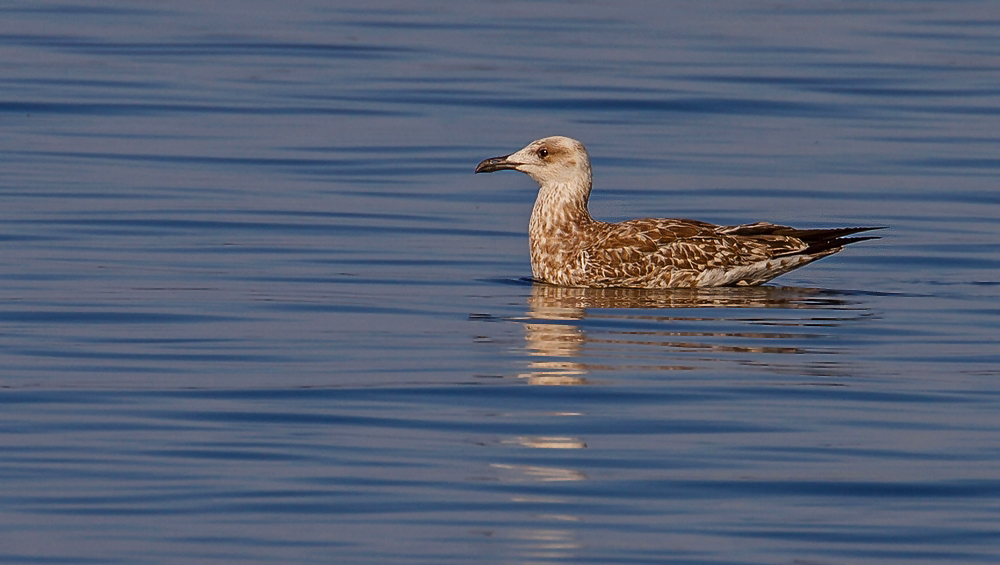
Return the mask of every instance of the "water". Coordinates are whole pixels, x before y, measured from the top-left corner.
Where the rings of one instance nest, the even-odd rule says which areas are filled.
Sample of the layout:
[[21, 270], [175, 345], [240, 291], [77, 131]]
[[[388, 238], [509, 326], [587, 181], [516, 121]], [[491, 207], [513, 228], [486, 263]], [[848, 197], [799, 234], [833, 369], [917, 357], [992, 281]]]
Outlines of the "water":
[[[0, 7], [0, 419], [0, 560], [6, 563], [992, 563], [1000, 556], [1000, 346], [997, 341], [1000, 288], [1000, 81], [999, 9], [990, 2], [668, 3], [503, 2], [499, 3], [79, 3], [16, 2]], [[722, 223], [767, 220], [801, 226], [888, 225], [882, 239], [863, 243], [760, 288], [694, 292], [594, 291], [531, 286], [525, 231], [536, 187], [519, 173], [472, 176], [475, 163], [555, 133], [586, 142], [595, 168], [594, 216], [610, 221], [643, 216], [687, 217]]]

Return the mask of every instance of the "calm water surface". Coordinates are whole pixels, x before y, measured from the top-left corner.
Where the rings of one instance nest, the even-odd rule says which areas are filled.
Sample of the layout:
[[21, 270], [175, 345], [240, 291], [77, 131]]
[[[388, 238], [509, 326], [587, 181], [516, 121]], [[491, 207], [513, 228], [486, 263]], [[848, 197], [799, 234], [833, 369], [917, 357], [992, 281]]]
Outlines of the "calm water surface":
[[[23, 2], [0, 5], [0, 561], [7, 563], [751, 563], [755, 564], [994, 563], [1000, 558], [1000, 124], [1000, 6], [989, 1], [760, 3], [394, 2]], [[605, 220], [662, 215], [728, 223], [766, 220], [803, 226], [887, 225], [883, 239], [863, 243], [760, 288], [670, 292], [563, 289], [531, 284], [525, 230], [536, 188], [523, 174], [472, 175], [476, 163], [556, 133], [586, 142], [595, 168], [594, 215]]]

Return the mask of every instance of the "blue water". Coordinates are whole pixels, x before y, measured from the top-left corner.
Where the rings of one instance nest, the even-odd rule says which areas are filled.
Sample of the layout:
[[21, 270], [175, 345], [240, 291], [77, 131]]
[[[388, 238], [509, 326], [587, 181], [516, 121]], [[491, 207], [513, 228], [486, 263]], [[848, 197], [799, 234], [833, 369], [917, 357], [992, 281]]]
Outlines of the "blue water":
[[[645, 2], [103, 3], [12, 2], [0, 7], [0, 561], [7, 563], [723, 563], [730, 564], [993, 563], [1000, 559], [1000, 152], [1000, 6], [990, 2], [649, 3]], [[883, 236], [777, 279], [768, 287], [694, 292], [562, 289], [531, 284], [525, 229], [537, 187], [521, 174], [472, 175], [476, 163], [557, 133], [586, 143], [596, 172], [591, 208], [597, 218], [686, 217], [727, 224], [766, 220], [800, 226], [886, 225]]]

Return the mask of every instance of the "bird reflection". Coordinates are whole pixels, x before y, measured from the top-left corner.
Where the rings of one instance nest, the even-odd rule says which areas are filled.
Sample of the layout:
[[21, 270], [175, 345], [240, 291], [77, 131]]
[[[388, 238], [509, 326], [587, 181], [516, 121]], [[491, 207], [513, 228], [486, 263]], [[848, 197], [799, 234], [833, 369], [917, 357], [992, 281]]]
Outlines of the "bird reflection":
[[[535, 283], [527, 300], [526, 316], [512, 319], [523, 326], [529, 371], [519, 376], [534, 385], [582, 385], [596, 382], [598, 372], [614, 379], [631, 379], [643, 373], [658, 375], [671, 371], [690, 371], [694, 379], [708, 378], [747, 379], [750, 370], [801, 375], [844, 375], [843, 342], [837, 338], [837, 326], [858, 323], [873, 316], [862, 300], [847, 293], [809, 288], [755, 287], [663, 290], [569, 288]], [[573, 513], [574, 491], [553, 488], [558, 484], [585, 483], [593, 479], [575, 463], [580, 459], [566, 450], [590, 450], [587, 437], [569, 435], [545, 435], [541, 426], [538, 435], [511, 436], [496, 443], [514, 449], [532, 449], [535, 454], [489, 464], [490, 477], [513, 488], [512, 502], [524, 505], [525, 525], [502, 531], [521, 562], [546, 561], [577, 562], [586, 545], [567, 524], [587, 518]], [[555, 419], [588, 418], [583, 406], [546, 414]], [[502, 319], [478, 313], [469, 318], [494, 322]], [[562, 429], [576, 429], [564, 421], [557, 426]]]
[[[627, 369], [628, 365], [589, 362], [581, 355], [584, 345], [600, 347], [617, 359], [647, 356], [654, 348], [687, 354], [702, 352], [715, 358], [667, 357], [657, 353], [657, 359], [671, 358], [678, 362], [642, 367], [667, 371], [693, 369], [724, 354], [778, 354], [795, 355], [836, 353], [829, 349], [780, 344], [779, 339], [799, 342], [823, 336], [810, 329], [805, 332], [794, 327], [816, 328], [836, 326], [871, 315], [866, 309], [858, 307], [840, 293], [820, 289], [783, 287], [750, 287], [666, 290], [572, 288], [536, 283], [532, 286], [524, 328], [528, 355], [541, 358], [528, 363], [529, 372], [518, 376], [535, 385], [580, 385], [588, 383], [588, 374], [597, 369]], [[821, 314], [744, 315], [719, 309], [819, 310]], [[587, 334], [583, 321], [599, 323], [601, 337]], [[829, 364], [813, 362], [813, 369], [829, 373]], [[789, 329], [760, 331], [767, 327]], [[644, 310], [640, 312], [623, 312], [619, 310]], [[754, 364], [745, 359], [742, 364]]]
[[545, 314], [551, 313], [566, 315], [577, 318], [582, 317], [582, 309], [622, 309], [715, 308], [815, 308], [847, 305], [849, 303], [834, 292], [816, 288], [776, 287], [761, 286], [747, 287], [688, 288], [670, 290], [618, 288], [597, 289], [565, 287], [539, 283], [534, 283], [528, 303], [532, 311]]
[[[530, 494], [521, 494], [511, 497], [510, 501], [532, 509], [526, 514], [533, 525], [509, 529], [505, 534], [512, 541], [511, 545], [522, 559], [556, 559], [560, 561], [573, 561], [583, 544], [578, 540], [576, 531], [559, 526], [568, 522], [579, 522], [581, 517], [561, 510], [571, 502], [571, 498], [560, 496], [542, 496]], [[489, 465], [497, 475], [497, 480], [510, 484], [533, 484], [587, 481], [589, 477], [582, 471], [563, 467], [519, 464], [496, 463]], [[526, 447], [548, 449], [581, 449], [587, 446], [581, 442], [570, 438], [546, 438], [541, 444], [533, 440], [528, 442], [516, 442]], [[536, 511], [541, 507], [549, 507], [551, 511]]]

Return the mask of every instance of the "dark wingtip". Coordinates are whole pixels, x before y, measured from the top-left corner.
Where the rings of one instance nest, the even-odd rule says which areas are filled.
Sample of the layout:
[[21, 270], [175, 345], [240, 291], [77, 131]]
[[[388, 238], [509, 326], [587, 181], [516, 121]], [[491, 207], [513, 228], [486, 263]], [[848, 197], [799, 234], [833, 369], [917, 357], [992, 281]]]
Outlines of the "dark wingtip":
[[[796, 230], [800, 232], [796, 234], [788, 234], [799, 237], [805, 241], [828, 240], [834, 238], [840, 238], [850, 235], [863, 232], [885, 229], [889, 226], [877, 226], [873, 227], [854, 227], [810, 230]], [[864, 239], [878, 238], [875, 236], [869, 236]]]
[[[847, 245], [864, 241], [882, 239], [878, 236], [863, 236], [859, 237], [836, 237], [829, 239], [811, 242], [808, 248], [800, 252], [803, 254], [813, 254], [837, 248], [841, 248]], [[861, 228], [860, 231], [866, 231], [884, 228]]]
[[881, 239], [881, 236], [865, 236], [861, 237], [857, 237], [841, 238], [835, 241], [838, 241], [845, 245], [848, 244], [855, 243], [868, 240], [874, 240]]

